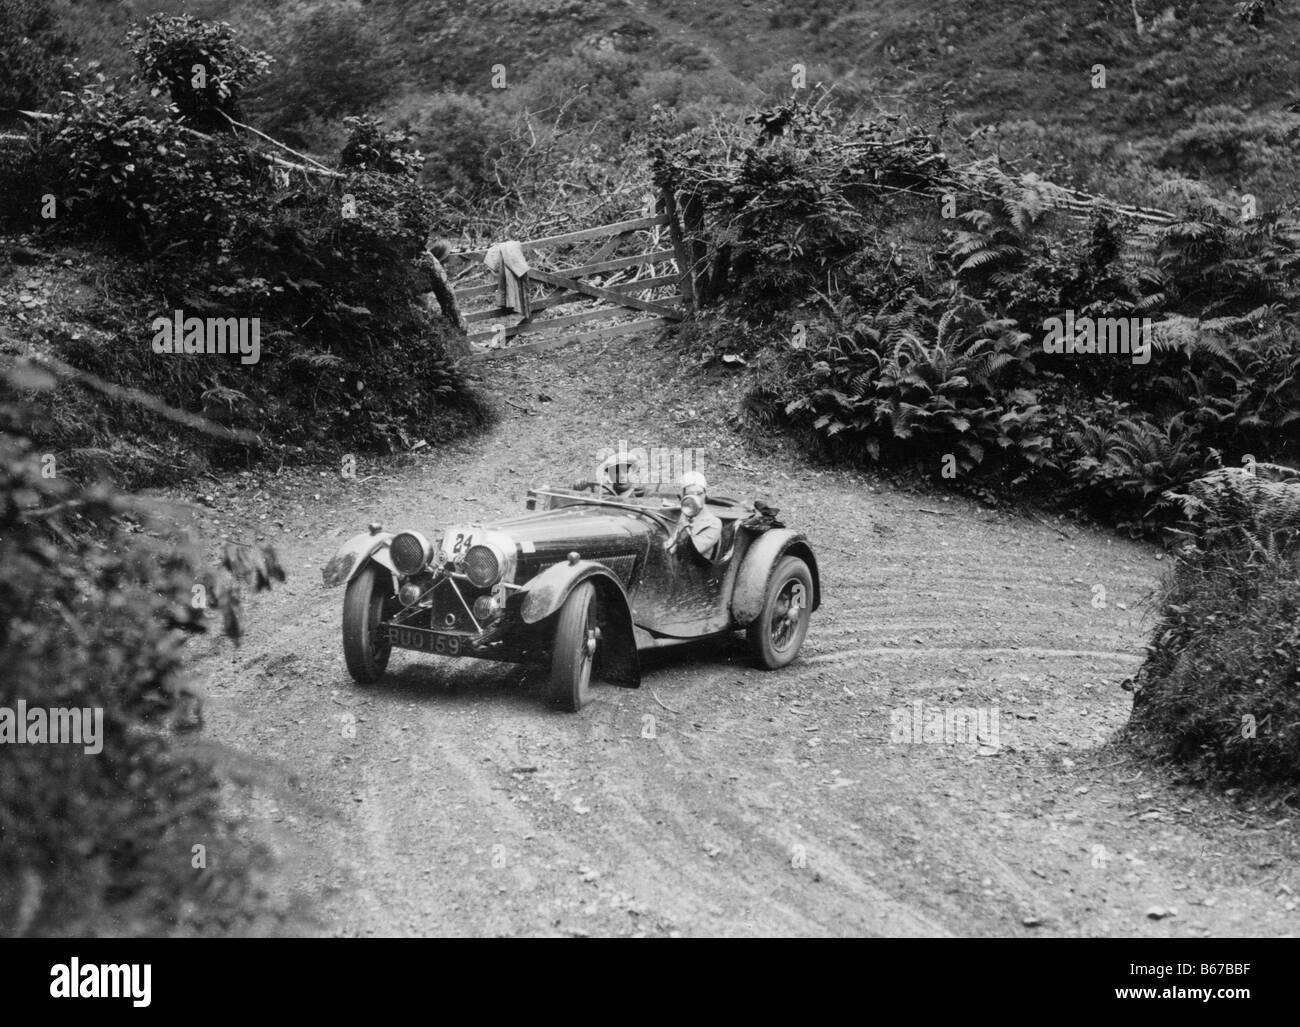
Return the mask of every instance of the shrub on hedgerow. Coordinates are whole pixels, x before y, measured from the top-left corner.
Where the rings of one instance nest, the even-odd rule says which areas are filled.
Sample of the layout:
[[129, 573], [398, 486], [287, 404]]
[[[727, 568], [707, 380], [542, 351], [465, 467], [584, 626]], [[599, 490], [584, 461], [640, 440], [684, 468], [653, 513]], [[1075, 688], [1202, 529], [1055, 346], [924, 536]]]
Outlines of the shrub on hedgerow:
[[40, 110], [68, 84], [69, 75], [64, 65], [73, 57], [76, 47], [60, 28], [58, 13], [48, 0], [0, 0], [0, 126], [16, 120], [20, 110]]
[[[845, 126], [816, 105], [792, 99], [779, 106], [758, 111], [741, 126], [712, 126], [682, 132], [674, 115], [657, 110], [651, 121], [652, 170], [656, 186], [680, 194], [683, 225], [697, 248], [697, 278], [702, 306], [726, 302], [752, 322], [762, 322], [820, 292], [843, 293], [863, 266], [857, 258], [862, 250], [880, 242], [882, 228], [908, 217], [923, 217], [928, 200], [917, 187], [923, 177], [943, 171], [948, 161], [932, 138], [904, 126], [896, 116]], [[889, 251], [889, 262], [902, 260]]]
[[[263, 587], [283, 578], [273, 552], [230, 548], [218, 568], [206, 568], [196, 545], [166, 535], [140, 502], [104, 484], [77, 485], [63, 472], [57, 455], [43, 454], [30, 439], [32, 389], [47, 390], [52, 383], [43, 372], [7, 370], [0, 374], [0, 629], [0, 708], [102, 710], [101, 752], [88, 755], [84, 745], [0, 743], [0, 934], [158, 933], [167, 929], [198, 930], [258, 909], [256, 873], [265, 858], [221, 807], [221, 781], [208, 764], [179, 747], [177, 735], [197, 728], [202, 708], [181, 673], [181, 643], [185, 633], [204, 629], [204, 609], [210, 605], [223, 618], [227, 633], [239, 633], [237, 579]], [[194, 845], [206, 849], [205, 869], [194, 867]]]
[[[401, 449], [422, 437], [435, 441], [484, 422], [485, 410], [455, 362], [467, 349], [462, 332], [423, 302], [431, 287], [422, 253], [439, 220], [441, 205], [417, 180], [422, 159], [405, 133], [388, 131], [370, 118], [350, 119], [339, 171], [287, 169], [245, 134], [200, 136], [136, 93], [97, 83], [72, 96], [25, 158], [25, 178], [43, 183], [60, 199], [60, 216], [50, 222], [28, 215], [29, 226], [50, 234], [104, 240], [147, 262], [149, 272], [127, 289], [118, 347], [78, 347], [56, 340], [71, 363], [117, 382], [147, 389], [171, 404], [253, 430], [273, 446], [320, 453], [322, 447]], [[262, 357], [254, 366], [227, 358], [203, 361], [200, 375], [191, 361], [152, 353], [149, 325], [179, 307], [189, 316], [259, 319]], [[48, 440], [71, 448], [86, 442], [70, 437]], [[329, 418], [300, 414], [330, 408]]]
[[265, 187], [265, 164], [240, 142], [228, 137], [199, 138], [139, 94], [96, 81], [65, 97], [53, 121], [43, 126], [14, 177], [39, 183], [39, 193], [56, 197], [56, 218], [41, 219], [41, 204], [31, 203], [21, 213], [27, 223], [79, 235], [105, 236], [128, 248], [149, 253], [203, 250], [231, 231], [245, 209]]
[[140, 28], [133, 29], [127, 34], [130, 48], [142, 78], [156, 96], [166, 93], [185, 126], [207, 133], [232, 131], [230, 120], [243, 120], [239, 102], [245, 90], [268, 71], [272, 61], [269, 55], [249, 49], [238, 43], [231, 25], [220, 22], [207, 22], [189, 15], [173, 16], [154, 15]]
[[1259, 464], [1249, 471], [1225, 468], [1193, 484], [1181, 494], [1182, 509], [1191, 516], [1191, 540], [1180, 550], [1163, 594], [1148, 656], [1138, 674], [1128, 738], [1140, 751], [1182, 764], [1199, 777], [1222, 784], [1294, 788], [1300, 781], [1300, 475], [1291, 469]]
[[[675, 192], [704, 310], [696, 334], [710, 353], [723, 346], [755, 356], [752, 340], [801, 320], [810, 347], [793, 352], [784, 329], [772, 346], [776, 373], [759, 375], [751, 407], [786, 415], [786, 422], [847, 459], [939, 465], [934, 453], [953, 453], [960, 465], [959, 483], [1017, 465], [1034, 472], [1003, 476], [1012, 487], [1034, 480], [1054, 495], [1130, 525], [1156, 523], [1171, 512], [1160, 494], [1243, 452], [1280, 460], [1300, 448], [1300, 375], [1294, 312], [1300, 299], [1300, 246], [1282, 211], [1242, 221], [1240, 209], [1216, 199], [1199, 182], [1167, 182], [1174, 217], [1142, 242], [1132, 220], [1110, 204], [1095, 202], [1085, 227], [1061, 211], [1080, 207], [1081, 199], [1032, 174], [1012, 175], [992, 159], [953, 166], [935, 138], [892, 117], [847, 124], [818, 106], [792, 100], [749, 117], [750, 131], [733, 124], [679, 133], [670, 115], [655, 114], [651, 150], [656, 183]], [[1042, 353], [1045, 322], [1069, 311], [1079, 318], [1150, 318], [1150, 360], [1138, 365], [1126, 355]], [[939, 312], [959, 306], [968, 295], [1000, 329], [983, 339], [949, 337], [939, 329]], [[969, 363], [973, 355], [1002, 365], [995, 379]], [[837, 310], [847, 304], [857, 311], [847, 326]]]
[[369, 170], [410, 180], [417, 176], [424, 162], [423, 156], [415, 149], [413, 136], [408, 132], [397, 130], [387, 131], [377, 119], [363, 115], [345, 118], [344, 123], [350, 130], [348, 139], [340, 154], [340, 166], [346, 169]]
[[1023, 386], [1034, 378], [1029, 337], [1012, 322], [994, 319], [977, 303], [961, 297], [947, 304], [928, 303], [915, 297], [897, 313], [888, 315], [859, 312], [846, 302], [826, 320], [813, 323], [804, 347], [785, 347], [760, 389], [785, 418], [820, 435], [829, 451], [856, 461], [929, 463], [936, 472], [947, 454], [954, 456], [953, 470], [964, 475], [983, 465], [994, 466], [1007, 461], [1021, 471], [1044, 464], [1050, 443], [1042, 431], [1037, 394]]

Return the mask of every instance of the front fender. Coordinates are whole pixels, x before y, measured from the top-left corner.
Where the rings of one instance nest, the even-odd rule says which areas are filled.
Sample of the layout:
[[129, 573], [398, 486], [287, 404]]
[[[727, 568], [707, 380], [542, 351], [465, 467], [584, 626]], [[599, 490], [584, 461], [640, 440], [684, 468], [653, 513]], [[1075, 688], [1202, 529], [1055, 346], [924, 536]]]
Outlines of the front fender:
[[579, 561], [575, 564], [559, 563], [533, 578], [523, 589], [525, 597], [520, 614], [525, 623], [535, 623], [557, 613], [574, 588], [586, 580], [596, 587], [602, 635], [598, 653], [599, 677], [611, 683], [627, 687], [640, 687], [639, 658], [628, 597], [620, 581], [607, 567], [592, 561]]
[[789, 529], [772, 529], [765, 532], [753, 541], [746, 551], [736, 579], [731, 602], [732, 617], [737, 627], [746, 627], [761, 614], [766, 597], [769, 580], [778, 561], [786, 555], [797, 556], [808, 565], [813, 585], [810, 612], [820, 607], [821, 595], [819, 569], [810, 545], [803, 534]]
[[521, 590], [526, 595], [520, 612], [524, 623], [535, 623], [559, 611], [565, 600], [576, 585], [591, 578], [605, 577], [616, 587], [624, 605], [630, 605], [621, 584], [608, 568], [595, 561], [579, 561], [573, 564], [566, 562], [558, 563], [532, 578]]
[[347, 583], [355, 577], [368, 560], [372, 559], [390, 571], [396, 581], [398, 573], [388, 554], [388, 546], [393, 537], [392, 533], [363, 533], [354, 536], [345, 542], [322, 570], [323, 583], [328, 587]]

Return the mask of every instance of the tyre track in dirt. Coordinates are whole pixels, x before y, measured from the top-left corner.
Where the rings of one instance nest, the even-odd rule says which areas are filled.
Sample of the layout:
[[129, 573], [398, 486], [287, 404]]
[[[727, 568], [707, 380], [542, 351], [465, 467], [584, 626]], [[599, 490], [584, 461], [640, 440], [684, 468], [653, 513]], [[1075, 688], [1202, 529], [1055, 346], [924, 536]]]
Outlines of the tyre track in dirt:
[[[1289, 878], [1295, 836], [1262, 822], [1243, 832], [1209, 798], [1141, 773], [1103, 745], [1128, 716], [1129, 698], [1117, 683], [1136, 669], [1146, 631], [1139, 612], [1161, 569], [1155, 549], [1071, 525], [1064, 531], [952, 497], [899, 493], [858, 472], [812, 468], [777, 439], [747, 447], [734, 420], [741, 383], [677, 367], [667, 345], [638, 342], [490, 364], [492, 390], [514, 402], [484, 437], [442, 448], [408, 467], [362, 464], [357, 478], [251, 475], [240, 496], [215, 495], [207, 521], [263, 527], [290, 500], [307, 500], [291, 531], [269, 533], [291, 575], [287, 588], [248, 600], [250, 631], [237, 653], [216, 645], [195, 664], [207, 687], [209, 732], [220, 742], [292, 769], [300, 800], [276, 796], [274, 836], [283, 867], [272, 888], [313, 908], [315, 921], [295, 928], [327, 934], [826, 934], [911, 935], [1288, 933], [1295, 915], [1262, 881]], [[372, 519], [423, 528], [518, 511], [527, 486], [582, 478], [598, 449], [624, 438], [632, 445], [703, 446], [716, 492], [768, 499], [811, 537], [822, 565], [825, 598], [797, 664], [771, 674], [750, 667], [742, 637], [651, 658], [641, 690], [598, 687], [594, 704], [577, 716], [553, 712], [544, 701], [545, 673], [512, 666], [394, 654], [388, 680], [363, 690], [345, 675], [338, 633], [342, 594], [319, 586], [319, 570], [340, 540]], [[924, 709], [997, 711], [1000, 746], [891, 741], [892, 716], [920, 700]], [[1178, 917], [1147, 918], [1151, 905], [1180, 907]]]

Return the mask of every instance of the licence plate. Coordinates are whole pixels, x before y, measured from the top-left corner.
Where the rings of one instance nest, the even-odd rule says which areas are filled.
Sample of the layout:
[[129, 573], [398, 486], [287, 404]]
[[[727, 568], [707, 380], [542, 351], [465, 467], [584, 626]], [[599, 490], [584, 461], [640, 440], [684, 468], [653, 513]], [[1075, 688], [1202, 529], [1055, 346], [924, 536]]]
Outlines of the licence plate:
[[389, 625], [388, 630], [389, 641], [393, 646], [441, 655], [456, 656], [460, 654], [462, 646], [462, 640], [459, 636], [437, 633], [428, 630]]

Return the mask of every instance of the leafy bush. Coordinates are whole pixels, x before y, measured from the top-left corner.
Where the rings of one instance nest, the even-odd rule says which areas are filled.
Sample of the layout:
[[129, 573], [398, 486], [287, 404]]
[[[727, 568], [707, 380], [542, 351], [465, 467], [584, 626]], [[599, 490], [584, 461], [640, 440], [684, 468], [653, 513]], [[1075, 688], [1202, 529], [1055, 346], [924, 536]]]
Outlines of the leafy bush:
[[1032, 378], [1033, 366], [1027, 337], [1010, 322], [994, 320], [979, 305], [961, 298], [943, 307], [914, 300], [895, 315], [836, 316], [842, 327], [830, 334], [819, 324], [806, 348], [793, 350], [779, 364], [773, 380], [787, 384], [782, 393], [799, 397], [785, 403], [784, 414], [825, 435], [833, 450], [854, 459], [930, 461], [937, 471], [943, 455], [953, 454], [957, 471], [967, 472], [983, 463], [1013, 458], [1024, 468], [1041, 462], [1050, 441], [1038, 431], [1037, 395], [1014, 384]]
[[[1163, 187], [1175, 210], [1160, 226], [1144, 229], [1132, 212], [1093, 202], [1029, 173], [1013, 176], [994, 161], [953, 162], [932, 137], [893, 118], [846, 124], [824, 108], [793, 101], [753, 115], [749, 141], [726, 131], [674, 133], [670, 119], [661, 119], [652, 147], [657, 180], [679, 196], [681, 222], [706, 310], [694, 333], [708, 354], [730, 350], [761, 368], [751, 403], [851, 461], [916, 464], [939, 474], [942, 454], [955, 455], [962, 485], [997, 476], [1001, 488], [1079, 505], [1136, 530], [1163, 523], [1174, 511], [1161, 494], [1245, 453], [1278, 460], [1297, 448], [1297, 277], [1300, 261], [1295, 225], [1273, 212], [1249, 218], [1196, 183], [1172, 180]], [[1045, 352], [1046, 327], [1068, 311], [1079, 318], [1142, 319], [1149, 355]], [[802, 320], [809, 346], [791, 351], [791, 326]]]
[[498, 162], [505, 157], [513, 133], [514, 119], [498, 105], [494, 105], [479, 97], [450, 92], [410, 97], [397, 111], [398, 120], [418, 141], [427, 158], [421, 173], [422, 182], [445, 197], [449, 203], [465, 207], [475, 206], [499, 192], [502, 186], [495, 174]]
[[16, 111], [38, 109], [67, 84], [68, 77], [63, 68], [75, 52], [75, 45], [62, 31], [54, 5], [48, 0], [0, 0], [0, 126], [16, 118]]
[[932, 139], [904, 128], [898, 118], [862, 123], [837, 132], [831, 118], [813, 105], [793, 100], [745, 119], [755, 128], [744, 141], [733, 125], [725, 142], [709, 144], [703, 128], [680, 133], [670, 117], [657, 118], [651, 148], [655, 185], [683, 196], [683, 223], [696, 249], [697, 294], [704, 306], [726, 299], [756, 322], [770, 319], [777, 311], [803, 301], [815, 289], [845, 289], [856, 256], [884, 221], [900, 217], [900, 206], [884, 201], [915, 189], [924, 168], [947, 166]]
[[252, 51], [237, 42], [234, 30], [226, 23], [211, 23], [186, 15], [172, 17], [154, 15], [141, 27], [128, 32], [131, 50], [144, 80], [156, 94], [166, 91], [185, 125], [202, 132], [230, 132], [229, 119], [241, 120], [240, 99], [247, 87], [269, 69], [272, 60], [268, 54]]
[[[264, 188], [265, 166], [240, 144], [230, 138], [197, 137], [182, 124], [162, 116], [137, 94], [96, 82], [66, 98], [56, 117], [36, 139], [38, 149], [28, 156], [25, 176], [59, 199], [63, 214], [54, 223], [73, 231], [116, 239], [129, 249], [138, 248], [150, 254], [181, 249], [201, 249], [232, 230], [251, 197]], [[37, 214], [34, 205], [25, 212], [30, 220]]]
[[1166, 424], [1154, 423], [1137, 410], [1111, 421], [1093, 406], [1093, 417], [1076, 417], [1077, 429], [1066, 433], [1060, 459], [1073, 487], [1072, 495], [1122, 527], [1141, 529], [1144, 519], [1160, 519], [1173, 513], [1173, 507], [1161, 497], [1167, 488], [1185, 483], [1219, 465], [1219, 452], [1202, 444], [1202, 440], [1178, 417]]
[[1300, 478], [1291, 469], [1260, 464], [1248, 471], [1226, 469], [1197, 482], [1177, 497], [1190, 520], [1190, 541], [1179, 555], [1164, 594], [1150, 652], [1135, 681], [1134, 707], [1127, 733], [1140, 751], [1186, 764], [1193, 773], [1217, 783], [1293, 787], [1300, 781], [1300, 516]]
[[1158, 232], [1154, 268], [1147, 273], [1153, 294], [1141, 305], [1205, 318], [1241, 314], [1265, 304], [1294, 304], [1300, 297], [1296, 276], [1300, 269], [1300, 257], [1289, 222], [1277, 216], [1260, 216], [1243, 223], [1241, 209], [1215, 199], [1203, 184], [1176, 179], [1163, 189], [1177, 204], [1179, 218]]
[[1190, 125], [1175, 132], [1164, 143], [1158, 159], [1162, 166], [1173, 168], [1187, 175], [1222, 177], [1237, 182], [1274, 164], [1287, 153], [1294, 151], [1295, 141], [1300, 132], [1300, 117], [1285, 113], [1251, 114], [1233, 106], [1218, 105], [1196, 112], [1196, 120]]
[[273, 552], [229, 549], [220, 568], [206, 568], [195, 544], [167, 536], [145, 505], [103, 484], [76, 485], [30, 438], [32, 389], [47, 390], [52, 383], [44, 373], [10, 366], [0, 371], [0, 585], [0, 707], [16, 715], [22, 707], [100, 711], [99, 752], [71, 744], [0, 743], [0, 934], [153, 933], [210, 928], [258, 911], [257, 875], [266, 858], [221, 806], [221, 781], [208, 765], [179, 746], [176, 736], [198, 729], [202, 708], [181, 674], [181, 643], [186, 632], [202, 631], [208, 606], [223, 614], [226, 633], [239, 634], [237, 579], [265, 587], [283, 578]]
[[[468, 349], [457, 326], [429, 309], [423, 298], [432, 289], [425, 247], [439, 221], [441, 205], [417, 180], [422, 161], [408, 134], [388, 131], [370, 118], [349, 119], [338, 167], [304, 166], [244, 132], [200, 133], [133, 90], [97, 81], [70, 97], [10, 167], [16, 193], [36, 182], [43, 186], [26, 204], [19, 221], [53, 238], [101, 240], [148, 264], [123, 289], [117, 320], [103, 326], [122, 340], [110, 348], [56, 337], [55, 345], [72, 364], [111, 380], [149, 390], [172, 405], [205, 413], [262, 435], [264, 445], [284, 457], [358, 449], [403, 450], [422, 437], [435, 441], [484, 423], [486, 413], [456, 362]], [[228, 357], [178, 359], [152, 351], [148, 326], [178, 309], [187, 316], [256, 319], [263, 345], [259, 360], [250, 366]], [[148, 34], [137, 36], [143, 65], [158, 76], [200, 42], [216, 70], [230, 68], [230, 98], [255, 62], [228, 34], [182, 18], [152, 20]], [[61, 214], [51, 222], [38, 219], [36, 198], [48, 190], [60, 198]], [[87, 439], [55, 430], [45, 437], [45, 445], [68, 448], [87, 445]], [[218, 459], [245, 459], [246, 449], [230, 446], [211, 452]], [[300, 415], [324, 407], [335, 411], [329, 419]]]
[[413, 138], [405, 131], [385, 131], [380, 123], [372, 118], [362, 116], [344, 119], [351, 131], [340, 156], [340, 167], [362, 171], [368, 170], [408, 178], [416, 177], [425, 159], [413, 146]]

